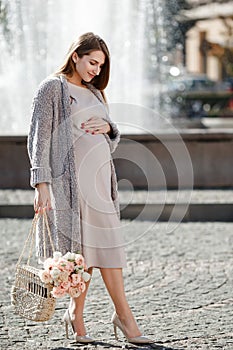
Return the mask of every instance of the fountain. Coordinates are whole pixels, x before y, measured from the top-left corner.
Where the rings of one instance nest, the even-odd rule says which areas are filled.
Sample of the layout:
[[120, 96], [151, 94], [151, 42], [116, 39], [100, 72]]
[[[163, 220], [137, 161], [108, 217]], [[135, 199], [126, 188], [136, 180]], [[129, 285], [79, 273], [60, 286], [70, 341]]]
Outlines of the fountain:
[[[32, 0], [0, 0], [0, 79], [1, 163], [8, 166], [3, 167], [0, 188], [28, 188], [28, 160], [26, 152], [26, 137], [29, 125], [31, 101], [38, 84], [61, 64], [71, 41], [84, 32], [92, 31], [103, 37], [109, 46], [111, 57], [111, 79], [106, 91], [113, 120], [117, 122], [121, 132], [150, 148], [161, 164], [164, 162], [167, 189], [186, 186], [187, 182], [177, 183], [174, 164], [177, 154], [182, 157], [176, 146], [184, 141], [184, 152], [188, 146], [194, 170], [194, 186], [200, 187], [232, 186], [231, 155], [227, 141], [231, 142], [231, 132], [213, 133], [203, 130], [177, 131], [169, 120], [163, 117], [169, 115], [169, 110], [161, 110], [160, 97], [170, 73], [177, 74], [177, 69], [182, 70], [182, 59], [181, 54], [184, 38], [174, 18], [177, 11], [179, 2], [175, 0], [168, 3], [161, 0], [85, 0]], [[164, 187], [164, 183], [152, 175], [152, 182], [155, 187]], [[124, 156], [130, 150], [123, 147], [129, 147], [128, 141], [123, 139], [122, 144]], [[183, 178], [187, 172], [180, 168]], [[213, 169], [216, 159], [219, 165]], [[133, 170], [132, 175], [140, 174]], [[222, 151], [217, 151], [221, 145]], [[170, 154], [166, 156], [168, 149]], [[186, 161], [190, 164], [187, 156]]]
[[[85, 1], [77, 0], [36, 0], [28, 2], [27, 0], [17, 0], [7, 1], [1, 0], [0, 4], [1, 8], [0, 25], [0, 75], [1, 135], [26, 135], [29, 123], [31, 99], [40, 81], [53, 72], [62, 62], [71, 41], [84, 32], [91, 31], [98, 34], [104, 38], [110, 49], [112, 66], [110, 82], [106, 92], [110, 102], [142, 105], [159, 111], [159, 94], [169, 61], [166, 53], [167, 43], [167, 37], [164, 25], [164, 17], [163, 0], [126, 0], [122, 1], [112, 0], [89, 0]], [[141, 126], [144, 126], [145, 116], [140, 121]]]

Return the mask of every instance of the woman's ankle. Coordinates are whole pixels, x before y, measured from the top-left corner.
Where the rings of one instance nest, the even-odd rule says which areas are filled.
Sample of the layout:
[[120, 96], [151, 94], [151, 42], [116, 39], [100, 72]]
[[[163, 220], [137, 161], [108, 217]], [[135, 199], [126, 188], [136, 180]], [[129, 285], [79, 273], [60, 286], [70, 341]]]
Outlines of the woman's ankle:
[[128, 307], [123, 309], [117, 309], [116, 307], [116, 312], [120, 320], [123, 320], [121, 321], [125, 320], [130, 319], [128, 318], [134, 319], [134, 317], [130, 308]]
[[130, 312], [125, 312], [125, 311], [118, 314], [117, 312], [117, 314], [119, 318], [120, 321], [128, 334], [129, 337], [141, 336], [142, 334], [132, 313], [130, 309]]
[[72, 320], [83, 320], [83, 312], [81, 312], [76, 309], [70, 309], [69, 307], [69, 313]]
[[67, 309], [69, 310], [70, 320], [71, 321], [74, 332], [78, 334], [76, 335], [82, 336], [86, 335], [86, 331], [84, 321], [83, 314], [81, 313], [74, 312], [73, 310]]

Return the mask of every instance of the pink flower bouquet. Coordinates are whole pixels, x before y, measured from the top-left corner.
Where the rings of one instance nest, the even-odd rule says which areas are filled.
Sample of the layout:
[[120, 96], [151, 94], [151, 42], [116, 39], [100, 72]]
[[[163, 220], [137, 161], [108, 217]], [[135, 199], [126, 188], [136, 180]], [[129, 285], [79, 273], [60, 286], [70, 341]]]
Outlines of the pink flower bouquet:
[[69, 252], [62, 256], [61, 252], [54, 252], [53, 258], [49, 258], [45, 260], [44, 265], [44, 270], [41, 270], [39, 274], [40, 279], [45, 283], [49, 283], [53, 285], [53, 288], [51, 293], [55, 298], [59, 298], [64, 296], [67, 294], [74, 298], [79, 297], [81, 293], [85, 291], [86, 287], [86, 282], [90, 280], [91, 275], [87, 271], [86, 273], [87, 268], [84, 261], [84, 257], [80, 254], [72, 253]]

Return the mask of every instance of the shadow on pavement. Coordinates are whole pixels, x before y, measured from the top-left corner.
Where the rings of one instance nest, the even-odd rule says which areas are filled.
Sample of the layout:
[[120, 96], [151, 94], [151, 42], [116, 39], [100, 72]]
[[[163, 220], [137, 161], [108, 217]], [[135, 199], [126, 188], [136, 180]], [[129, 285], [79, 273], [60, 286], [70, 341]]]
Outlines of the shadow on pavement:
[[[137, 350], [147, 350], [151, 349], [160, 350], [184, 350], [180, 348], [179, 349], [172, 347], [168, 347], [154, 343], [155, 344], [136, 346], [138, 345], [130, 344], [113, 344], [109, 342], [103, 342], [97, 341], [93, 343], [91, 347], [89, 343], [88, 348], [88, 349], [92, 349], [92, 346], [95, 350], [97, 345], [101, 346], [104, 348], [120, 349]], [[75, 347], [64, 348], [66, 347], [51, 348], [51, 350], [74, 350], [81, 347], [85, 347], [86, 349], [87, 344], [75, 343], [75, 345], [73, 344], [71, 345]]]

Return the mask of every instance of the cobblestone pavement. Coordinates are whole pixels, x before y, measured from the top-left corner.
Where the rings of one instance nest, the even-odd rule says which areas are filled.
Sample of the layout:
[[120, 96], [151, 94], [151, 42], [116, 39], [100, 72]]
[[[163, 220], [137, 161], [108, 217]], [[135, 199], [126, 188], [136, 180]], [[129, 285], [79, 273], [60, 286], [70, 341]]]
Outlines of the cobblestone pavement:
[[14, 276], [14, 268], [25, 238], [30, 226], [31, 220], [1, 219], [0, 224], [1, 235], [0, 240], [1, 274], [0, 303], [0, 325], [1, 349], [22, 350], [36, 349], [45, 350], [86, 349], [118, 349], [122, 348], [133, 349], [145, 349], [149, 348], [162, 349], [233, 349], [233, 328], [232, 324], [233, 306], [233, 247], [233, 223], [181, 223], [171, 232], [166, 223], [158, 223], [153, 226], [151, 222], [122, 221], [127, 243], [128, 265], [124, 272], [127, 297], [140, 327], [144, 334], [155, 339], [155, 345], [148, 347], [139, 347], [126, 343], [122, 335], [119, 342], [115, 340], [110, 320], [113, 309], [111, 302], [102, 282], [98, 269], [95, 270], [86, 303], [85, 316], [87, 331], [99, 340], [93, 345], [84, 346], [65, 339], [65, 332], [61, 319], [67, 304], [68, 299], [58, 301], [54, 317], [50, 321], [43, 323], [37, 323], [25, 320], [14, 314], [10, 302], [10, 291]]

